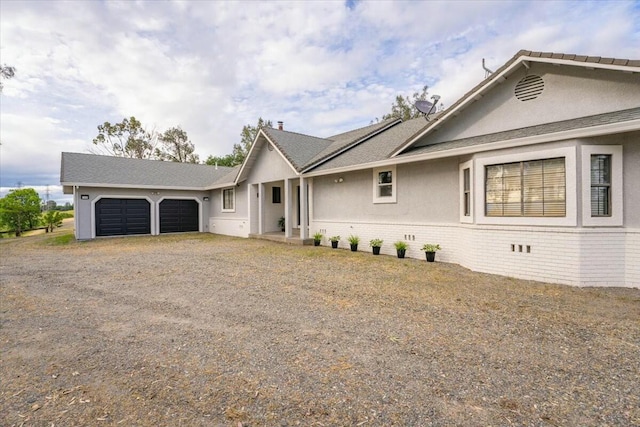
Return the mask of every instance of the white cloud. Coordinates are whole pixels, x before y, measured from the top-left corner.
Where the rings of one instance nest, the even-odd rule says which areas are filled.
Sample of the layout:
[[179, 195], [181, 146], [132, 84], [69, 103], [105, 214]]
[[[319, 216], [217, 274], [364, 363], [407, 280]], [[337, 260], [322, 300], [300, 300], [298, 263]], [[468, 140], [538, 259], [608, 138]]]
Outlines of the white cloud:
[[[258, 119], [284, 120], [287, 129], [323, 137], [364, 125], [388, 111], [396, 94], [410, 94], [426, 84], [449, 106], [483, 78], [482, 57], [492, 69], [500, 66], [520, 49], [526, 49], [618, 57], [636, 57], [640, 43], [640, 12], [636, 2], [408, 2], [388, 1], [358, 2], [352, 10], [335, 1], [296, 2], [45, 2], [0, 2], [0, 50], [3, 62], [17, 67], [16, 78], [6, 81], [2, 99], [2, 180], [14, 179], [13, 170], [58, 179], [59, 151], [86, 151], [97, 132], [96, 126], [105, 121], [117, 122], [133, 114], [146, 125], [160, 130], [179, 125], [187, 131], [203, 160], [208, 154], [225, 155], [239, 138], [242, 126]], [[12, 147], [16, 140], [21, 150]]]

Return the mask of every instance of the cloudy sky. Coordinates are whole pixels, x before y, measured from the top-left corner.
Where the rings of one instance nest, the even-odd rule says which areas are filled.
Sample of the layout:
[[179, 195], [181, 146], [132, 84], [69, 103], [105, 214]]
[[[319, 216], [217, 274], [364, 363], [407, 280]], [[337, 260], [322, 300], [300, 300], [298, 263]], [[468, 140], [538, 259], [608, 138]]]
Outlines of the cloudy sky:
[[135, 115], [146, 127], [161, 131], [177, 125], [186, 130], [200, 157], [229, 154], [244, 124], [255, 124], [258, 117], [285, 122], [285, 129], [317, 136], [327, 136], [369, 124], [371, 120], [388, 112], [396, 94], [410, 94], [429, 84], [431, 94], [441, 94], [445, 108], [485, 77], [480, 62], [485, 57], [488, 67], [496, 69], [521, 49], [640, 59], [640, 2], [610, 1], [588, 2], [532, 1], [453, 2], [385, 1], [274, 1], [270, 2], [174, 1], [4, 1], [0, 2], [0, 63], [16, 67], [16, 77], [5, 81], [0, 101], [0, 196], [18, 185], [35, 187], [44, 199], [44, 186], [49, 185], [52, 200], [66, 201], [59, 186], [60, 152], [89, 152], [99, 124]]

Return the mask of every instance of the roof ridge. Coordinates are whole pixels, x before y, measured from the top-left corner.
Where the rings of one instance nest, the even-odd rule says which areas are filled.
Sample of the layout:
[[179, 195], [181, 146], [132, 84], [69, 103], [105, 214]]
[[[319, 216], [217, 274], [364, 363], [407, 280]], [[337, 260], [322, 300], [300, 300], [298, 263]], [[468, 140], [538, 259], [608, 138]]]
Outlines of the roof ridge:
[[402, 119], [392, 117], [375, 123], [371, 123], [368, 125], [362, 126], [358, 128], [352, 129], [338, 134], [332, 135], [326, 138], [326, 139], [334, 141], [337, 137], [353, 132], [377, 125], [381, 125], [381, 127], [384, 122], [390, 122], [390, 123], [397, 120], [401, 120]]
[[88, 153], [70, 152], [64, 151], [60, 153], [64, 156], [65, 155], [76, 155], [96, 157], [121, 160], [122, 161], [138, 161], [155, 162], [167, 164], [175, 164], [192, 166], [211, 167], [223, 168], [226, 169], [231, 170], [236, 166], [210, 165], [203, 163], [177, 162], [163, 160], [157, 159], [137, 158], [120, 156], [116, 156], [101, 154]]
[[270, 127], [262, 127], [264, 128], [260, 128], [268, 133], [267, 129], [290, 134], [313, 138], [318, 139], [328, 140], [331, 141], [329, 139], [312, 135], [302, 133], [298, 132], [294, 132], [285, 130], [284, 129], [282, 130]]

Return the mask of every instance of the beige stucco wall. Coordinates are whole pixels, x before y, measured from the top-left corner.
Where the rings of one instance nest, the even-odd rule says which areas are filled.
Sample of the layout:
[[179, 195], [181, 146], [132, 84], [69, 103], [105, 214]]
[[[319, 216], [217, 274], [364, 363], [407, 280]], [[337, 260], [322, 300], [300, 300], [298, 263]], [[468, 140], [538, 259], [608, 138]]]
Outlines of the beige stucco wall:
[[276, 149], [271, 150], [267, 149], [266, 143], [256, 147], [258, 151], [251, 154], [256, 156], [256, 160], [252, 167], [247, 179], [247, 183], [262, 183], [283, 180], [281, 179], [295, 177], [296, 173]]
[[243, 237], [247, 237], [250, 231], [248, 212], [248, 185], [241, 184], [234, 187], [235, 191], [235, 209], [231, 212], [222, 212], [222, 199], [223, 189], [216, 189], [211, 191], [211, 206], [210, 215], [208, 218], [208, 230], [212, 233], [222, 234]]
[[[603, 113], [638, 107], [640, 98], [640, 75], [636, 73], [624, 73], [619, 71], [599, 70], [588, 70], [581, 67], [558, 66], [534, 63], [528, 72], [524, 67], [510, 75], [507, 80], [495, 86], [479, 100], [466, 107], [455, 119], [451, 120], [436, 132], [419, 143], [433, 143], [492, 133]], [[539, 75], [544, 80], [545, 88], [536, 100], [520, 101], [514, 95], [515, 85], [526, 75]]]
[[[371, 169], [366, 170], [314, 178], [313, 191], [313, 210], [314, 220], [323, 221], [331, 220], [360, 221], [380, 220], [387, 221], [446, 223], [458, 220], [458, 158], [436, 160], [396, 166], [396, 175], [397, 203], [373, 204], [373, 173]], [[344, 178], [342, 183], [334, 182], [339, 177]]]

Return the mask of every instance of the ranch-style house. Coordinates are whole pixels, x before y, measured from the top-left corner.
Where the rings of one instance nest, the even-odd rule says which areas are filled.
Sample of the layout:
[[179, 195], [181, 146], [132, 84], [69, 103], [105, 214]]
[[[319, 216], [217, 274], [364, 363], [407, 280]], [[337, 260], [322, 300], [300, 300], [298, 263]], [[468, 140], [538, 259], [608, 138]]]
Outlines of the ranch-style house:
[[[66, 194], [73, 194], [75, 210], [75, 237], [79, 239], [135, 234], [157, 234], [197, 231], [244, 237], [280, 236], [291, 243], [308, 243], [310, 234], [321, 232], [325, 236], [342, 235], [341, 247], [347, 247], [346, 235], [358, 235], [364, 243], [374, 238], [384, 239], [382, 253], [394, 255], [393, 241], [406, 240], [408, 257], [423, 258], [422, 243], [440, 243], [439, 261], [456, 263], [475, 271], [578, 286], [640, 286], [640, 61], [551, 53], [521, 51], [444, 111], [406, 121], [392, 119], [325, 138], [284, 130], [282, 125], [260, 130], [243, 165], [232, 168], [62, 152], [61, 183]], [[278, 220], [285, 217], [285, 231], [281, 233]]]

